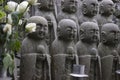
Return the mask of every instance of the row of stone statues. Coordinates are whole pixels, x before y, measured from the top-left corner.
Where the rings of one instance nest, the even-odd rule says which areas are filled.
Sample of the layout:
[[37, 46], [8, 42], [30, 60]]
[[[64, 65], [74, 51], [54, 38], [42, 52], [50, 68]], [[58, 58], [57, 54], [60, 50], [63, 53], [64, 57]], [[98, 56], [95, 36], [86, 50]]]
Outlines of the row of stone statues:
[[[80, 64], [85, 65], [85, 72], [89, 77], [85, 79], [88, 80], [119, 80], [118, 76], [116, 73], [117, 69], [119, 69], [119, 56], [118, 51], [119, 53], [119, 46], [117, 50], [117, 48], [119, 41], [119, 37], [120, 31], [118, 25], [117, 25], [113, 23], [107, 23], [102, 26], [101, 30], [101, 34], [99, 34], [99, 28], [97, 23], [93, 22], [83, 22], [80, 27], [79, 30], [79, 40], [77, 43], [75, 40], [77, 33], [77, 25], [74, 20], [68, 19], [61, 19], [58, 24], [56, 34], [57, 32], [57, 38], [50, 44], [52, 45], [47, 45], [46, 40], [46, 34], [47, 36], [49, 30], [48, 28], [48, 24], [47, 19], [44, 18], [40, 16], [34, 16], [28, 19], [28, 23], [35, 23], [37, 24], [37, 28], [35, 32], [29, 33], [22, 43], [21, 55], [20, 72], [20, 80], [72, 80], [72, 78], [69, 73], [72, 73], [74, 63], [75, 64]], [[100, 42], [100, 38], [101, 36], [101, 40]]]
[[37, 27], [35, 32], [28, 33], [25, 38], [22, 42], [21, 51], [20, 50], [21, 55], [20, 64], [20, 79], [18, 80], [76, 80], [79, 79], [70, 75], [73, 71], [74, 65], [84, 65], [85, 67], [85, 73], [89, 76], [83, 79], [88, 80], [119, 80], [120, 78], [118, 73], [120, 73], [119, 71], [120, 67], [120, 46], [119, 42], [120, 38], [120, 28], [119, 30], [120, 22], [120, 4], [119, 0], [37, 0], [40, 5], [34, 6], [33, 5], [30, 11], [29, 16], [27, 15], [28, 21], [27, 19], [27, 24], [30, 23], [36, 23]]
[[85, 65], [85, 74], [89, 75], [88, 76], [85, 80], [119, 80], [120, 78], [118, 74], [116, 73], [117, 69], [119, 74], [120, 62], [120, 47], [119, 43], [120, 37], [119, 20], [120, 16], [119, 1], [117, 0], [98, 0], [100, 1], [94, 0], [54, 0], [56, 1], [50, 0], [38, 0], [39, 3], [42, 3], [38, 6], [33, 6], [31, 15], [33, 16], [28, 19], [27, 23], [36, 23], [37, 25], [36, 31], [31, 33], [27, 34], [26, 38], [23, 40], [21, 50], [20, 76], [20, 80], [78, 80], [69, 75], [72, 73], [74, 64], [81, 65]]
[[[79, 27], [82, 23], [87, 21], [99, 23], [98, 24], [101, 32], [101, 26], [106, 23], [111, 22], [115, 23], [115, 24], [119, 25], [119, 1], [115, 0], [111, 1], [113, 0], [104, 0], [100, 1], [94, 0], [54, 0], [56, 1], [50, 0], [48, 1], [38, 0], [39, 4], [40, 2], [41, 4], [37, 6], [33, 6], [32, 10], [31, 11], [33, 12], [29, 14], [31, 15], [42, 16], [46, 18], [48, 20], [50, 28], [50, 35], [52, 35], [51, 37], [51, 41], [52, 41], [57, 37], [56, 30], [58, 23], [61, 19], [71, 19], [75, 21], [77, 25], [77, 28], [79, 28]], [[76, 37], [78, 38], [78, 36]], [[78, 40], [80, 39], [76, 39]]]

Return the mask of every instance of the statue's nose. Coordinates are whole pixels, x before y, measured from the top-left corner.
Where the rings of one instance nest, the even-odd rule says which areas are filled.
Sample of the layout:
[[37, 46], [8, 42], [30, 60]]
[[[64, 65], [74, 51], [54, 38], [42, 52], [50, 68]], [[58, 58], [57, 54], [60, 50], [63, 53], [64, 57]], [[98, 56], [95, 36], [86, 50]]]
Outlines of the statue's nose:
[[42, 28], [41, 27], [40, 32], [44, 32], [44, 28]]

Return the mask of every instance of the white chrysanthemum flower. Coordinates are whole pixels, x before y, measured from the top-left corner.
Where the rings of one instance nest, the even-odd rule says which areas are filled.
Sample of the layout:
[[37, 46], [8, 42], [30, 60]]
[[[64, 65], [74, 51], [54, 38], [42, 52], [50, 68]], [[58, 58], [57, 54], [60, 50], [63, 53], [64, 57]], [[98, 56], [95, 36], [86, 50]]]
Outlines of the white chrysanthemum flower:
[[29, 4], [34, 5], [36, 4], [38, 0], [27, 0]]
[[[24, 12], [28, 11], [29, 8], [26, 7], [28, 6], [28, 2], [27, 1], [24, 1], [19, 4], [17, 8], [17, 11], [19, 11], [20, 13], [24, 13]], [[27, 8], [27, 9], [26, 8]]]
[[8, 23], [11, 24], [12, 24], [13, 21], [12, 18], [11, 14], [8, 14]]
[[18, 24], [21, 25], [22, 24], [22, 20], [20, 19]]
[[7, 1], [7, 6], [8, 10], [14, 12], [18, 4], [19, 3], [17, 3], [13, 1], [9, 1], [8, 3]]
[[18, 13], [19, 11], [19, 3], [16, 10]]
[[25, 26], [27, 27], [25, 27], [28, 32], [35, 32], [36, 30], [36, 23], [30, 23]]
[[12, 25], [10, 24], [6, 24], [3, 29], [3, 32], [7, 32], [8, 35], [11, 35], [12, 31]]

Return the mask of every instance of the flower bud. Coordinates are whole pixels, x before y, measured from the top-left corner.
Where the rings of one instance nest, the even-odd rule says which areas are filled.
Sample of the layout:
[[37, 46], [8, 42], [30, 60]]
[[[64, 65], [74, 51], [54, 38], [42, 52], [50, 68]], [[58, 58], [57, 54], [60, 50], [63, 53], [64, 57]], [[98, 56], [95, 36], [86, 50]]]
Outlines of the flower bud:
[[11, 24], [12, 24], [13, 21], [12, 18], [11, 14], [8, 14], [8, 23]]
[[25, 26], [27, 27], [25, 27], [28, 32], [35, 32], [36, 30], [36, 23], [30, 23]]
[[12, 25], [10, 24], [6, 24], [3, 29], [3, 32], [7, 32], [8, 35], [11, 35], [12, 31]]
[[[28, 2], [26, 1], [24, 1], [20, 3], [17, 8], [17, 11], [21, 13], [24, 13], [29, 10], [28, 9], [27, 6], [28, 8]], [[27, 9], [26, 10], [26, 8], [27, 8]]]
[[7, 10], [11, 11], [9, 12], [14, 12], [18, 4], [19, 3], [17, 3], [13, 1], [9, 1], [8, 3], [7, 1]]

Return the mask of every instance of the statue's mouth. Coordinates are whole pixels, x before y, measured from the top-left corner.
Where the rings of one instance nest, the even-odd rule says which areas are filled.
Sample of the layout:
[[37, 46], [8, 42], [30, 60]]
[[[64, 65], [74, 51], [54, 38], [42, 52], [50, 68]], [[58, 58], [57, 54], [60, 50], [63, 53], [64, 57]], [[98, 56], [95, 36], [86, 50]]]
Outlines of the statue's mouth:
[[118, 43], [119, 40], [118, 39], [114, 39], [114, 42], [117, 43]]
[[98, 40], [98, 37], [97, 36], [93, 36], [93, 40], [96, 41]]
[[76, 7], [75, 6], [71, 6], [70, 8], [72, 12], [76, 12]]
[[91, 14], [95, 15], [93, 16], [97, 15], [97, 11], [95, 10], [91, 11]]
[[39, 35], [40, 37], [44, 37], [45, 33], [43, 32], [39, 32]]
[[73, 39], [72, 40], [74, 39], [74, 35], [69, 35], [69, 39]]

